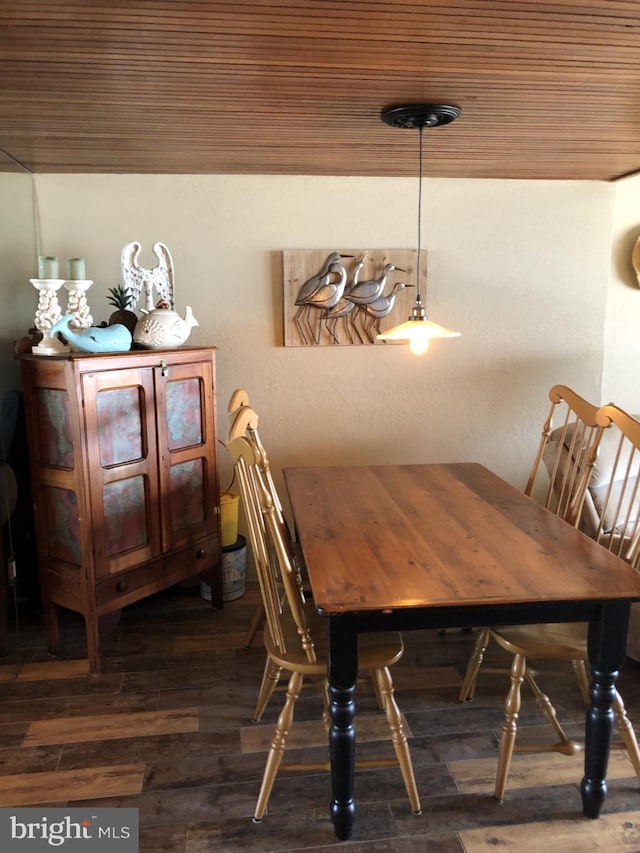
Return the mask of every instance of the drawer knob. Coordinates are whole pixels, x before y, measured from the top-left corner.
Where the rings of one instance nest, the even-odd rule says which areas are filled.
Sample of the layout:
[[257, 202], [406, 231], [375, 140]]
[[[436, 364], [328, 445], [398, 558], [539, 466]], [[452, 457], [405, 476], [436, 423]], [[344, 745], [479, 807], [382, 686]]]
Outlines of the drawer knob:
[[203, 559], [206, 555], [206, 549], [203, 548], [199, 548], [196, 552], [196, 558], [200, 560]]
[[121, 580], [117, 582], [116, 587], [116, 592], [121, 593], [128, 591], [129, 587], [129, 583], [125, 580]]

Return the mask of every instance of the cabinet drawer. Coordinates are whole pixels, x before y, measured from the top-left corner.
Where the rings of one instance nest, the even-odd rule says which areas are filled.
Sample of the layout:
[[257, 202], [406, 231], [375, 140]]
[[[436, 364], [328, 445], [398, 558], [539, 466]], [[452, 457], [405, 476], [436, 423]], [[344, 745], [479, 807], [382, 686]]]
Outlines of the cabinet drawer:
[[167, 587], [193, 575], [212, 569], [218, 564], [220, 557], [220, 545], [218, 536], [205, 539], [188, 547], [164, 556], [158, 559], [100, 581], [96, 586], [96, 601], [99, 609], [117, 600], [119, 606], [123, 606]]

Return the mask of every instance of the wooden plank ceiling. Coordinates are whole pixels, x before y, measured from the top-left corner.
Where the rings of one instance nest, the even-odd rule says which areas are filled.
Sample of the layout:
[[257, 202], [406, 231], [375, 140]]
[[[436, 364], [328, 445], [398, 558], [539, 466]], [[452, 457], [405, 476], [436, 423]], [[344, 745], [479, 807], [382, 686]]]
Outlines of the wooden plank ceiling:
[[0, 149], [33, 172], [225, 173], [408, 176], [417, 172], [417, 131], [389, 129], [379, 118], [382, 107], [407, 102], [432, 102], [458, 105], [463, 113], [455, 123], [425, 132], [425, 175], [473, 178], [614, 179], [640, 171], [640, 4], [635, 0], [503, 0], [495, 3], [479, 0], [253, 0], [249, 2], [198, 2], [194, 0], [109, 0], [4, 0], [0, 5]]

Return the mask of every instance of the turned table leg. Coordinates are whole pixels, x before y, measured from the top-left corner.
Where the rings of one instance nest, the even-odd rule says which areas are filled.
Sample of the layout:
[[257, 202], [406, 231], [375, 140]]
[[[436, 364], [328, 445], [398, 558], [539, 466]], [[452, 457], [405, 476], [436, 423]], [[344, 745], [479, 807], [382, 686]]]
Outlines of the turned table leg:
[[614, 719], [612, 707], [615, 697], [615, 686], [618, 673], [626, 658], [626, 644], [630, 605], [628, 601], [602, 605], [600, 616], [589, 625], [589, 657], [592, 670], [590, 692], [591, 704], [587, 711], [585, 741], [585, 773], [581, 785], [584, 816], [595, 820], [599, 815], [607, 793], [606, 776]]
[[352, 832], [355, 814], [355, 804], [353, 795], [355, 760], [355, 729], [353, 721], [355, 710], [355, 690], [358, 662], [357, 616], [350, 614], [330, 617], [329, 632], [330, 665], [329, 688], [331, 726], [329, 736], [332, 785], [331, 815], [336, 836], [341, 840], [349, 839]]

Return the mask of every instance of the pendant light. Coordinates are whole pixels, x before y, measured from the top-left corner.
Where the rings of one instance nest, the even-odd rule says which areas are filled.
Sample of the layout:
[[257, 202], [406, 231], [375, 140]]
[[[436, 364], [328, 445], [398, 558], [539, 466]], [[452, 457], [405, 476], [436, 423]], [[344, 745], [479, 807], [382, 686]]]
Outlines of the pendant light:
[[376, 336], [381, 341], [404, 341], [409, 343], [410, 352], [421, 355], [427, 351], [431, 339], [458, 337], [461, 333], [446, 328], [427, 319], [425, 308], [422, 303], [420, 282], [422, 265], [421, 248], [422, 181], [423, 173], [423, 129], [447, 124], [459, 117], [461, 110], [456, 106], [427, 104], [412, 104], [392, 107], [382, 111], [381, 118], [388, 125], [399, 128], [414, 129], [419, 130], [419, 169], [417, 257], [416, 272], [416, 300], [407, 322], [401, 324]]

